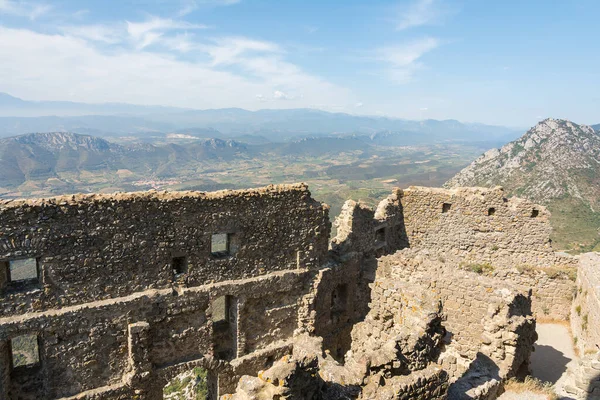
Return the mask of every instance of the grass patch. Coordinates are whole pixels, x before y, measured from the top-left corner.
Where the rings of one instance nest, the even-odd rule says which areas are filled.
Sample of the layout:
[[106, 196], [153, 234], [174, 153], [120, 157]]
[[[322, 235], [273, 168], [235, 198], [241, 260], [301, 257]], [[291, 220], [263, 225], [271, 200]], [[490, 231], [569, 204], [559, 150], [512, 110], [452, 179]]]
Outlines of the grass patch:
[[552, 384], [548, 382], [542, 382], [539, 380], [528, 375], [523, 381], [519, 381], [514, 378], [510, 378], [504, 386], [505, 391], [509, 392], [520, 393], [530, 392], [547, 396], [547, 400], [558, 400], [559, 398], [557, 394], [554, 391]]
[[534, 276], [541, 272], [545, 273], [550, 279], [568, 279], [572, 281], [576, 281], [577, 277], [577, 268], [572, 266], [558, 266], [542, 267], [527, 265], [519, 265], [515, 268], [520, 272], [518, 273]]
[[479, 274], [491, 274], [494, 270], [495, 269], [491, 264], [487, 263], [472, 263], [470, 264], [461, 264], [461, 268]]

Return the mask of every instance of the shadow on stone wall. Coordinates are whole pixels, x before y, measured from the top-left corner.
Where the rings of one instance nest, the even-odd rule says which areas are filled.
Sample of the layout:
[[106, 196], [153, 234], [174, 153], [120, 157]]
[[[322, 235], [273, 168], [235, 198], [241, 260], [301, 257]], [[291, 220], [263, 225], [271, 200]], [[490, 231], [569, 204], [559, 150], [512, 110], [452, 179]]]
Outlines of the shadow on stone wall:
[[[371, 285], [374, 281], [377, 268], [377, 259], [373, 257], [361, 259], [358, 269], [354, 272], [347, 272], [347, 275], [356, 277], [346, 286], [356, 285], [356, 289], [352, 291], [352, 298], [345, 301], [348, 304], [352, 304], [351, 308], [342, 312], [334, 313], [337, 308], [332, 300], [332, 309], [331, 313], [335, 322], [335, 329], [331, 329], [327, 324], [317, 325], [315, 328], [315, 335], [323, 337], [323, 348], [337, 361], [342, 364], [344, 363], [344, 356], [350, 350], [352, 341], [352, 330], [356, 324], [364, 321], [370, 309], [369, 305], [371, 301]], [[333, 289], [332, 294], [336, 291]]]
[[600, 372], [598, 372], [594, 378], [591, 381], [587, 389], [587, 395], [586, 400], [600, 400]]
[[477, 353], [477, 357], [470, 365], [469, 369], [454, 383], [449, 387], [448, 396], [448, 400], [463, 400], [477, 398], [486, 398], [493, 391], [497, 391], [501, 382], [501, 378], [499, 374], [500, 370], [497, 364], [487, 356], [481, 353]]

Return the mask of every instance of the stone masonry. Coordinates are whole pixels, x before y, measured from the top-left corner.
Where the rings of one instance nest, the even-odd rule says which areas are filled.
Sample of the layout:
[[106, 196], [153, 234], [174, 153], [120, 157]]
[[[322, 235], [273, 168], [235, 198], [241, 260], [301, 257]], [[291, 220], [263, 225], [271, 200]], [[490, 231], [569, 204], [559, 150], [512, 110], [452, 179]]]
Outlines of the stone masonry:
[[[529, 356], [535, 338], [535, 318], [568, 319], [573, 295], [588, 275], [575, 279], [577, 259], [552, 251], [547, 210], [524, 200], [503, 198], [502, 189], [463, 188], [448, 190], [413, 187], [395, 191], [374, 210], [349, 200], [337, 220], [337, 236], [329, 243], [328, 207], [313, 200], [305, 184], [295, 184], [240, 191], [202, 192], [151, 192], [108, 195], [80, 195], [36, 200], [0, 201], [0, 399], [162, 399], [164, 386], [176, 376], [197, 367], [207, 370], [208, 399], [394, 399], [495, 398], [506, 379], [527, 373]], [[15, 352], [25, 337], [38, 356], [34, 361]], [[588, 324], [599, 324], [593, 317], [595, 300], [587, 294]]]

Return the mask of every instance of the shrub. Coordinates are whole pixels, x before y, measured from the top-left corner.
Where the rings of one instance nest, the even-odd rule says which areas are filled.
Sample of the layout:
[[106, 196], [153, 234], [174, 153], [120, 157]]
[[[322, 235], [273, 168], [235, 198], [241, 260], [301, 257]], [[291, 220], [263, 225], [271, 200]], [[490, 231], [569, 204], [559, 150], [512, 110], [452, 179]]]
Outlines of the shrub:
[[468, 264], [463, 267], [464, 269], [480, 274], [490, 274], [494, 271], [494, 267], [491, 264], [487, 263], [474, 263], [472, 264]]
[[581, 315], [581, 306], [579, 305], [578, 304], [575, 308], [575, 310], [578, 316]]

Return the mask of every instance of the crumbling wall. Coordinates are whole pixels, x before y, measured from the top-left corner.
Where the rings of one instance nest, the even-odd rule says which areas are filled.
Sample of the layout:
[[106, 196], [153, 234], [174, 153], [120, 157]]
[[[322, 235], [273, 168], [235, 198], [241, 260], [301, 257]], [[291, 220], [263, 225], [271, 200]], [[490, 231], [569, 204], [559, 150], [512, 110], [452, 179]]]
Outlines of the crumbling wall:
[[577, 340], [575, 344], [581, 354], [588, 352], [596, 352], [600, 347], [600, 253], [588, 253], [581, 256], [576, 284], [576, 294], [571, 311], [571, 327], [573, 335]]
[[[507, 337], [496, 338], [496, 334], [506, 333], [505, 328], [493, 323], [486, 325], [490, 315], [497, 315], [499, 308], [504, 310], [503, 319], [518, 318], [529, 328], [515, 337], [522, 336], [525, 341], [515, 352], [519, 356], [517, 364], [505, 369], [514, 373], [527, 360], [535, 339], [533, 318], [531, 314], [531, 295], [528, 289], [522, 290], [508, 282], [502, 282], [496, 279], [461, 269], [454, 265], [430, 257], [426, 250], [407, 249], [379, 259], [379, 267], [393, 282], [406, 282], [433, 294], [440, 299], [443, 310], [443, 325], [446, 330], [445, 342], [447, 347], [440, 361], [453, 379], [461, 376], [481, 351], [493, 359], [504, 361], [507, 343], [502, 341]], [[489, 350], [483, 351], [484, 345], [499, 348], [497, 357], [492, 356], [493, 351]], [[493, 338], [488, 337], [490, 329], [493, 333]]]
[[[450, 383], [453, 390], [487, 395], [498, 389], [499, 382], [526, 366], [534, 337], [531, 300], [537, 313], [565, 319], [574, 285], [568, 278], [574, 259], [551, 251], [547, 210], [520, 199], [506, 200], [500, 189], [463, 188], [450, 190], [415, 188], [396, 190], [374, 210], [353, 201], [346, 202], [337, 221], [338, 232], [327, 251], [329, 227], [326, 207], [313, 200], [304, 184], [243, 191], [203, 193], [194, 192], [75, 196], [50, 200], [0, 202], [0, 358], [10, 357], [10, 342], [22, 334], [38, 335], [41, 361], [35, 369], [16, 371], [7, 363], [0, 363], [0, 394], [7, 398], [56, 398], [67, 396], [84, 399], [161, 399], [163, 386], [172, 378], [197, 366], [209, 371], [213, 398], [222, 393], [277, 395], [320, 393], [321, 398], [431, 398], [444, 398]], [[37, 258], [38, 282], [10, 283], [10, 260], [26, 257]], [[219, 252], [211, 250], [213, 234], [223, 234]]]
[[[42, 362], [40, 370], [33, 371], [30, 378], [42, 379], [42, 384], [32, 393], [20, 392], [21, 388], [12, 386], [13, 398], [17, 393], [30, 398], [59, 398], [102, 387], [123, 383], [124, 376], [131, 371], [128, 352], [133, 351], [128, 341], [128, 324], [132, 321], [142, 321], [148, 324], [147, 353], [143, 361], [149, 364], [150, 376], [170, 376], [159, 371], [188, 361], [207, 357], [218, 358], [215, 351], [218, 344], [214, 342], [209, 299], [218, 297], [223, 293], [234, 295], [243, 293], [248, 299], [260, 303], [259, 299], [296, 296], [296, 302], [300, 299], [306, 273], [289, 272], [279, 276], [259, 277], [240, 285], [232, 283], [186, 289], [182, 294], [176, 295], [169, 289], [149, 291], [116, 300], [106, 300], [93, 305], [67, 307], [59, 311], [37, 313], [16, 318], [12, 317], [0, 319], [0, 340], [7, 340], [24, 333], [34, 333], [39, 336]], [[254, 349], [264, 349], [276, 344], [273, 351], [285, 346], [285, 340], [291, 339], [291, 333], [296, 325], [296, 320], [285, 316], [274, 321], [273, 335]], [[270, 310], [266, 307], [240, 313], [240, 319], [245, 322], [255, 317], [254, 312], [265, 314]], [[231, 389], [231, 382], [222, 381], [220, 389], [223, 394]], [[235, 348], [235, 357], [246, 355], [246, 349]], [[268, 355], [260, 355], [262, 367]], [[241, 330], [239, 337], [243, 337], [249, 332]], [[7, 364], [3, 364], [2, 372], [6, 372]], [[236, 380], [236, 375], [230, 374], [232, 380]], [[162, 385], [156, 389], [162, 393]]]
[[476, 270], [497, 279], [497, 286], [508, 281], [520, 290], [533, 290], [533, 310], [535, 317], [553, 320], [567, 320], [575, 286], [576, 267], [577, 259], [566, 254], [554, 252], [551, 245], [550, 234], [549, 212], [543, 207], [519, 198], [505, 199], [503, 189], [466, 188], [442, 189], [411, 187], [401, 193], [406, 234], [411, 248], [430, 251], [430, 258], [453, 264], [465, 269]]
[[600, 398], [600, 271], [600, 253], [588, 253], [580, 256], [580, 262], [578, 271], [576, 295], [571, 308], [571, 328], [575, 346], [580, 356], [576, 362], [569, 364], [564, 389], [576, 398], [587, 399], [593, 399]]
[[352, 329], [356, 323], [364, 319], [372, 304], [370, 284], [374, 281], [377, 268], [377, 256], [395, 251], [408, 245], [404, 229], [402, 207], [399, 195], [402, 191], [396, 190], [390, 196], [380, 203], [378, 208], [374, 211], [365, 205], [351, 200], [346, 201], [340, 214], [336, 219], [337, 233], [331, 244], [331, 261], [320, 271], [307, 301], [307, 309], [304, 313], [308, 318], [302, 319], [301, 330], [322, 337], [324, 347], [336, 359], [342, 361], [345, 353], [350, 349]]
[[[291, 185], [252, 190], [205, 194], [196, 192], [162, 193], [149, 192], [107, 196], [79, 196], [33, 201], [3, 202], [0, 206], [0, 269], [3, 274], [0, 313], [0, 358], [10, 360], [10, 342], [25, 334], [35, 335], [39, 343], [40, 363], [33, 368], [13, 369], [10, 362], [0, 362], [0, 397], [25, 399], [74, 397], [84, 399], [162, 399], [162, 387], [176, 375], [198, 366], [208, 369], [219, 394], [232, 392], [241, 374], [254, 374], [278, 357], [291, 352], [290, 342], [297, 325], [297, 317], [302, 300], [311, 286], [311, 279], [327, 256], [329, 225], [326, 208], [312, 199], [305, 185]], [[36, 282], [19, 285], [8, 282], [8, 261], [25, 257], [38, 258], [39, 275]], [[231, 235], [226, 254], [211, 254], [211, 236], [217, 232]], [[174, 271], [173, 258], [185, 258], [178, 271]]]
[[494, 189], [474, 188], [438, 189], [434, 188], [410, 187], [402, 192], [401, 200], [403, 205], [404, 221], [410, 247], [415, 248], [436, 249], [447, 254], [447, 258], [458, 258], [462, 262], [487, 262], [499, 266], [528, 266], [575, 265], [577, 261], [571, 257], [555, 253], [551, 246], [549, 217], [550, 213], [543, 207], [519, 198], [505, 199], [503, 189], [499, 187]]
[[[329, 230], [327, 211], [317, 202], [312, 199], [306, 185], [284, 185], [244, 191], [226, 191], [210, 193], [192, 192], [150, 192], [109, 195], [81, 195], [49, 199], [0, 202], [0, 261], [29, 257], [37, 257], [40, 270], [38, 286], [24, 291], [12, 290], [6, 279], [0, 279], [0, 288], [3, 292], [0, 317], [105, 299], [126, 296], [142, 290], [165, 288], [173, 285], [196, 286], [219, 281], [239, 279], [295, 268], [318, 268], [327, 250]], [[212, 234], [229, 234], [229, 254], [212, 254], [211, 249]], [[184, 257], [183, 273], [173, 274], [174, 257]]]

